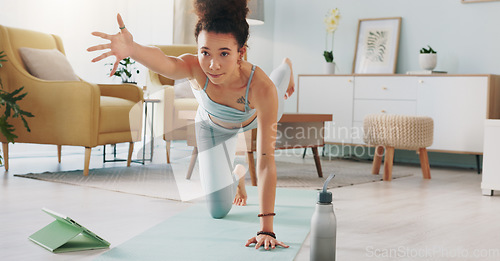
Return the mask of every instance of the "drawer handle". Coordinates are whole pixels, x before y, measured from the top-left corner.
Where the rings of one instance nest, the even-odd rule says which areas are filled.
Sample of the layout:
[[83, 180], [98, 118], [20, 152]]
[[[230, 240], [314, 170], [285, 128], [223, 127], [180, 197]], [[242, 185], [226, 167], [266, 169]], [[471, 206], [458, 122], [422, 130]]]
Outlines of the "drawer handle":
[[382, 90], [388, 90], [388, 88], [386, 87], [382, 87]]
[[386, 110], [381, 110], [381, 113], [386, 113]]
[[420, 82], [421, 84], [425, 82], [423, 80], [419, 80], [419, 84]]
[[352, 81], [353, 80], [349, 79], [348, 82], [351, 83]]

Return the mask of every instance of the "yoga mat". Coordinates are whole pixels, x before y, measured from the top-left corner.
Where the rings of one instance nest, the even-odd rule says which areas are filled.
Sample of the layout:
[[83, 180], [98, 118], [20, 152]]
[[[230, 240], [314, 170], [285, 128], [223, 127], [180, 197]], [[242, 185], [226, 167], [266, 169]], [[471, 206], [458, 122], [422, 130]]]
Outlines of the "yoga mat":
[[197, 204], [157, 225], [137, 236], [118, 246], [112, 248], [95, 259], [100, 261], [115, 260], [159, 260], [192, 261], [207, 260], [235, 260], [239, 261], [250, 260], [293, 260], [310, 230], [310, 220], [314, 211], [317, 197], [317, 191], [278, 188], [275, 208], [274, 231], [279, 239], [291, 247], [286, 249], [279, 247], [267, 251], [262, 247], [257, 251], [253, 245], [245, 248], [246, 241], [256, 234], [260, 228], [258, 215], [259, 211], [256, 187], [246, 187], [249, 198], [246, 206], [234, 206], [227, 216], [222, 219], [214, 219], [210, 217], [205, 202]]

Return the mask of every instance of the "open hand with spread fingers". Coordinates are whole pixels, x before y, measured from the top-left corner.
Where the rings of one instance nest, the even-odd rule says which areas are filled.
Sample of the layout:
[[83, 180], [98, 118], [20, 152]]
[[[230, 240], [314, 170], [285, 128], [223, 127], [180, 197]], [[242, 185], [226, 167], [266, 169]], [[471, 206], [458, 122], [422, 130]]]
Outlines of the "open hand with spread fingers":
[[[276, 238], [270, 235], [266, 234], [259, 234], [259, 235], [248, 240], [245, 247], [249, 247], [251, 244], [255, 244], [255, 248], [258, 249], [262, 246], [263, 246], [265, 250], [274, 249], [278, 246], [285, 247], [283, 248], [288, 248], [289, 246], [280, 241], [276, 240]], [[273, 233], [268, 233], [273, 235], [275, 234]]]
[[128, 57], [132, 55], [134, 43], [132, 34], [127, 30], [121, 17], [118, 13], [117, 19], [120, 31], [119, 33], [112, 35], [100, 32], [93, 32], [92, 35], [105, 39], [110, 41], [110, 43], [93, 46], [87, 49], [89, 52], [101, 50], [110, 50], [106, 52], [93, 59], [92, 62], [97, 62], [103, 59], [113, 55], [116, 57], [116, 61], [114, 62], [114, 66], [110, 74], [111, 77], [114, 74], [121, 60]]

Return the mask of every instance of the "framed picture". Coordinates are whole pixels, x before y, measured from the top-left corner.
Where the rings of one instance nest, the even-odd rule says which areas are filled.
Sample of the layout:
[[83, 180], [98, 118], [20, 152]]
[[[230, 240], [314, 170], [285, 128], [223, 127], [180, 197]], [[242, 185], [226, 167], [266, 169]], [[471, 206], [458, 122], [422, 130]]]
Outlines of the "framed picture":
[[462, 3], [472, 3], [483, 2], [487, 2], [500, 1], [500, 0], [461, 0]]
[[360, 19], [358, 25], [358, 29], [353, 66], [353, 73], [358, 74], [368, 73], [379, 74], [391, 74], [395, 73], [399, 43], [400, 29], [402, 17], [395, 17], [393, 18]]

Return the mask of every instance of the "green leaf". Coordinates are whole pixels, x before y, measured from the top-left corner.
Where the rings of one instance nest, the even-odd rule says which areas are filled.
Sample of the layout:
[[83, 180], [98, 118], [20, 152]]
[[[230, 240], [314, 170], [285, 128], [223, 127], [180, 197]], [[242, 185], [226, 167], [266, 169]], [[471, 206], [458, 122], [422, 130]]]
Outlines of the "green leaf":
[[34, 115], [32, 113], [22, 110], [21, 109], [20, 114], [25, 116], [28, 117], [34, 117]]
[[24, 87], [20, 87], [22, 88], [19, 88], [10, 93], [11, 96], [13, 97], [19, 93], [24, 89]]
[[4, 115], [0, 117], [0, 131], [6, 138], [10, 142], [14, 142], [14, 139], [18, 136], [13, 133], [15, 130], [13, 126], [6, 121], [10, 118], [8, 117], [16, 118], [20, 117], [23, 122], [24, 126], [29, 132], [31, 131], [27, 122], [24, 116], [29, 117], [35, 117], [29, 112], [23, 111], [16, 102], [26, 97], [27, 93], [22, 93], [25, 87], [21, 87], [11, 92], [8, 92], [4, 90], [0, 90], [0, 105], [5, 107]]
[[[123, 83], [129, 82], [133, 75], [133, 73], [139, 74], [139, 70], [134, 66], [133, 65], [137, 62], [128, 57], [123, 59], [118, 63], [118, 67], [113, 76], [120, 77]], [[113, 65], [111, 64], [105, 64], [108, 65]], [[111, 68], [110, 71], [112, 70]]]
[[324, 51], [324, 54], [323, 54], [327, 63], [328, 61], [329, 63], [333, 62], [334, 58], [333, 53], [333, 51]]
[[0, 69], [3, 65], [2, 66], [2, 62], [6, 62], [9, 61], [5, 59], [1, 59], [7, 56], [4, 54], [4, 51], [1, 51], [0, 54]]
[[31, 131], [29, 127], [28, 123], [24, 117], [21, 117], [21, 118], [23, 122], [24, 127], [26, 128], [28, 132], [32, 132]]
[[420, 51], [420, 53], [437, 53], [436, 51], [432, 49], [432, 46], [431, 48], [428, 44], [427, 47], [430, 49], [422, 48]]
[[18, 136], [13, 133], [15, 130], [13, 125], [11, 125], [7, 122], [7, 118], [6, 116], [2, 116], [1, 118], [0, 116], [0, 132], [4, 135], [8, 142], [14, 142], [14, 139], [18, 137]]

